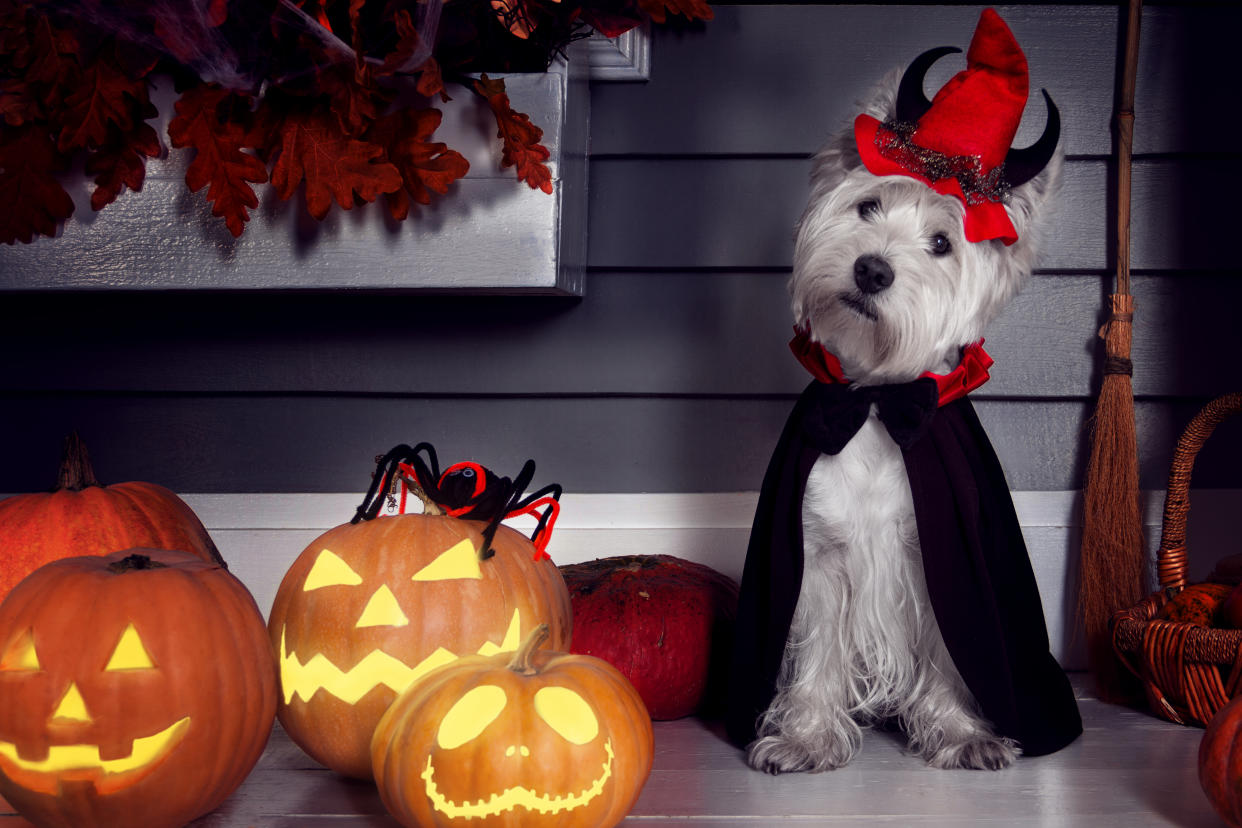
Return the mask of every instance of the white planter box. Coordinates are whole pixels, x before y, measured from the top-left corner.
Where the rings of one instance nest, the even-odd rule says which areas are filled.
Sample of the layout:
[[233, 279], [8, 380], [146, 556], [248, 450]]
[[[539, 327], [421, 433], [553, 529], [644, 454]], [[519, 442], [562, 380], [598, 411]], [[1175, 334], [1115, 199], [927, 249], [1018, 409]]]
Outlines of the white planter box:
[[[241, 237], [234, 240], [221, 219], [212, 216], [203, 190], [191, 195], [183, 180], [192, 151], [175, 149], [149, 163], [142, 192], [127, 192], [98, 214], [89, 209], [89, 190], [80, 176], [72, 182], [77, 207], [59, 237], [0, 247], [0, 290], [117, 289], [221, 289], [225, 290], [340, 289], [525, 292], [581, 295], [586, 254], [587, 158], [589, 131], [588, 58], [584, 47], [546, 73], [504, 75], [512, 105], [544, 130], [543, 143], [549, 150], [555, 192], [550, 196], [518, 181], [513, 168], [500, 169], [501, 148], [494, 119], [487, 104], [466, 89], [450, 87], [452, 102], [438, 104], [445, 117], [434, 138], [465, 154], [471, 165], [468, 175], [426, 207], [414, 204], [406, 222], [393, 222], [382, 203], [364, 204], [346, 212], [335, 205], [322, 223], [308, 216], [299, 190], [288, 202], [281, 201], [268, 184], [258, 187], [261, 201]], [[166, 127], [175, 95], [166, 87], [156, 96], [162, 119], [154, 125], [167, 147]]]

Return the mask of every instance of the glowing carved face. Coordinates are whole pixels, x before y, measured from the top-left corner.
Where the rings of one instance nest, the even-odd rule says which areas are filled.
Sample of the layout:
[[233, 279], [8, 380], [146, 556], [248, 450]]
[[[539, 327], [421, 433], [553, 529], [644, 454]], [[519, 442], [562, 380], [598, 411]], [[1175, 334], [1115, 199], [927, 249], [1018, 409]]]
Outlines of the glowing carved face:
[[[131, 785], [148, 774], [161, 763], [185, 736], [191, 720], [189, 716], [182, 717], [157, 732], [134, 736], [127, 753], [102, 758], [100, 745], [82, 741], [60, 743], [59, 738], [88, 735], [95, 720], [75, 680], [70, 680], [45, 723], [48, 739], [57, 739], [42, 758], [23, 756], [16, 743], [0, 740], [0, 769], [13, 782], [31, 791], [57, 795], [62, 781], [91, 781], [97, 793], [105, 794]], [[140, 674], [159, 670], [145, 646], [133, 623], [123, 630], [104, 668], [104, 673], [114, 673], [118, 683]], [[0, 673], [7, 673], [13, 678], [27, 673], [31, 678], [43, 672], [33, 630], [27, 629], [9, 642], [0, 655]]]
[[[451, 819], [486, 818], [518, 807], [545, 815], [581, 808], [598, 797], [611, 780], [615, 755], [610, 738], [604, 740], [602, 761], [584, 764], [598, 768], [598, 774], [578, 790], [553, 792], [516, 782], [531, 762], [538, 766], [540, 759], [527, 744], [506, 744], [502, 737], [500, 743], [508, 763], [500, 763], [492, 756], [491, 768], [505, 768], [499, 773], [512, 777], [515, 783], [500, 791], [457, 801], [441, 790], [436, 780], [437, 770], [435, 761], [441, 754], [429, 755], [421, 776], [429, 802], [436, 811]], [[445, 714], [437, 731], [436, 744], [448, 763], [453, 752], [465, 746], [471, 759], [460, 760], [464, 766], [470, 766], [478, 754], [472, 743], [500, 718], [511, 702], [504, 688], [493, 685], [481, 685], [466, 692]], [[537, 717], [560, 739], [572, 746], [585, 746], [597, 741], [600, 731], [599, 722], [589, 703], [572, 689], [547, 685], [536, 691], [531, 702]], [[539, 752], [548, 747], [545, 740]]]
[[419, 678], [466, 655], [491, 655], [515, 650], [525, 634], [541, 621], [555, 625], [558, 645], [568, 649], [570, 609], [564, 581], [551, 561], [535, 561], [533, 545], [518, 533], [502, 525], [493, 546], [497, 553], [483, 561], [479, 557], [482, 524], [443, 516], [400, 515], [336, 527], [315, 540], [290, 567], [278, 591], [269, 619], [269, 633], [278, 662], [282, 691], [277, 716], [293, 740], [317, 761], [342, 774], [370, 779], [369, 743], [379, 718], [400, 692]]
[[[459, 655], [440, 645], [413, 666], [380, 649], [374, 649], [348, 669], [343, 669], [319, 652], [304, 662], [287, 646], [286, 631], [282, 627], [279, 652], [282, 690], [286, 705], [296, 697], [308, 702], [320, 689], [349, 704], [354, 704], [375, 688], [382, 685], [398, 693], [433, 669], [456, 660]], [[481, 580], [483, 576], [475, 546], [467, 539], [459, 542], [410, 577], [416, 583], [464, 579]], [[410, 626], [410, 621], [388, 584], [380, 584], [370, 595], [354, 625], [354, 629], [381, 628], [399, 629]], [[363, 583], [362, 577], [341, 558], [325, 547], [319, 554], [302, 587], [307, 593], [334, 587], [356, 587]], [[521, 639], [521, 611], [515, 608], [500, 643], [486, 641], [476, 650], [479, 654], [488, 655], [515, 650]]]

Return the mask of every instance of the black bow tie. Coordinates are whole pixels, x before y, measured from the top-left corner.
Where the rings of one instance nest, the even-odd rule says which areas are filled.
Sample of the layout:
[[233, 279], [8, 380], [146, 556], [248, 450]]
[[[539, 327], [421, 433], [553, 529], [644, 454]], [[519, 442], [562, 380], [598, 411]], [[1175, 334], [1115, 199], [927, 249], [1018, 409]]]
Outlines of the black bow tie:
[[856, 386], [815, 382], [809, 390], [807, 403], [812, 407], [804, 421], [804, 430], [811, 443], [824, 453], [834, 455], [840, 452], [864, 424], [874, 403], [879, 418], [894, 441], [903, 449], [909, 448], [924, 434], [935, 415], [939, 404], [939, 392], [935, 380], [925, 377], [907, 383], [878, 386]]

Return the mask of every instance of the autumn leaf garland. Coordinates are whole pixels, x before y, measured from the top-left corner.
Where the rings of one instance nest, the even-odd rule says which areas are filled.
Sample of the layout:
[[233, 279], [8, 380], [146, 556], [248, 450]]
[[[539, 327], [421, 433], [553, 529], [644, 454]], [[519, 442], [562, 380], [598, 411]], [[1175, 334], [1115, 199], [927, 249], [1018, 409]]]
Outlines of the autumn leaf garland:
[[[54, 236], [75, 205], [60, 179], [84, 155], [84, 171], [93, 181], [91, 209], [102, 210], [125, 192], [143, 187], [146, 160], [162, 153], [159, 137], [149, 121], [159, 115], [151, 100], [152, 72], [172, 73], [180, 93], [167, 132], [170, 146], [191, 153], [185, 179], [190, 192], [201, 192], [232, 235], [241, 236], [266, 184], [284, 201], [301, 191], [309, 214], [322, 220], [335, 205], [343, 209], [382, 198], [393, 220], [406, 220], [414, 203], [426, 205], [466, 174], [470, 165], [460, 153], [433, 139], [443, 114], [424, 103], [409, 104], [411, 88], [422, 101], [447, 101], [445, 73], [487, 102], [495, 117], [503, 167], [513, 167], [519, 180], [548, 194], [554, 189], [541, 129], [511, 104], [501, 77], [464, 77], [482, 44], [494, 52], [497, 35], [480, 36], [481, 28], [503, 23], [502, 37], [519, 44], [512, 54], [550, 58], [590, 20], [607, 21], [610, 37], [646, 17], [662, 20], [666, 11], [709, 20], [712, 11], [700, 0], [586, 0], [608, 6], [592, 7], [574, 0], [522, 0], [524, 8], [544, 3], [562, 18], [542, 25], [548, 40], [536, 43], [529, 24], [519, 32], [492, 0], [449, 0], [444, 4], [435, 54], [411, 15], [419, 0], [193, 0], [194, 25], [214, 34], [247, 30], [248, 52], [263, 54], [266, 74], [248, 88], [228, 88], [199, 76], [187, 63], [202, 48], [191, 29], [169, 20], [144, 17], [142, 0], [108, 0], [149, 28], [147, 41], [130, 42], [39, 0], [0, 0], [0, 241], [28, 243], [37, 236]], [[310, 21], [307, 27], [289, 35], [289, 19]], [[270, 26], [252, 26], [255, 17], [271, 14]], [[509, 68], [517, 58], [499, 61]]]

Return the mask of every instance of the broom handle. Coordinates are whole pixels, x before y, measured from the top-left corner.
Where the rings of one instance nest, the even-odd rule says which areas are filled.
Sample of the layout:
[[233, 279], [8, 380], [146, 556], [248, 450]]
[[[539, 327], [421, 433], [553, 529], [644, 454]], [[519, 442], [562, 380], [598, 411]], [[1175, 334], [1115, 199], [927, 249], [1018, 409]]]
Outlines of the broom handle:
[[1127, 295], [1131, 294], [1130, 281], [1131, 162], [1133, 140], [1134, 104], [1142, 4], [1141, 0], [1129, 0], [1122, 82], [1117, 118], [1119, 145], [1118, 155], [1117, 200], [1117, 293]]

